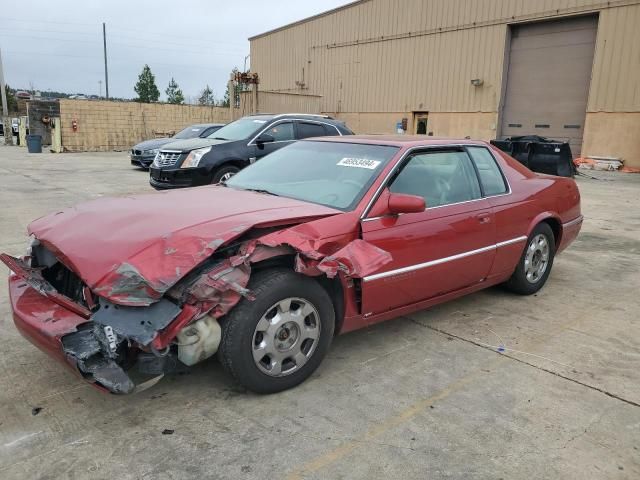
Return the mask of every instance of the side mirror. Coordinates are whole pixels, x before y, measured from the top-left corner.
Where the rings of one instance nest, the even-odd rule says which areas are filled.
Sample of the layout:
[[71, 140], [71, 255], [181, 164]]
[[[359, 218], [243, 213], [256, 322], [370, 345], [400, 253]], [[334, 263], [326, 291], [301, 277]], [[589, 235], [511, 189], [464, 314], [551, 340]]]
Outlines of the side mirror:
[[420, 196], [396, 193], [390, 193], [388, 200], [388, 210], [391, 214], [414, 213], [418, 213], [423, 212], [426, 208], [426, 204], [424, 198]]
[[275, 141], [275, 138], [271, 135], [264, 133], [263, 133], [255, 140], [256, 144], [258, 144], [271, 143]]

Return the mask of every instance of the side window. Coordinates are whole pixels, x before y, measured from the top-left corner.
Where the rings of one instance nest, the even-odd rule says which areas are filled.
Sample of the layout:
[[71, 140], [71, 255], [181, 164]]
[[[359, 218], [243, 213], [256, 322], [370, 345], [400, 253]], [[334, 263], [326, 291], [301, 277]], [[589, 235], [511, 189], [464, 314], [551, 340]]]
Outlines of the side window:
[[420, 153], [412, 156], [394, 180], [390, 187], [390, 191], [394, 193], [403, 193], [421, 196], [425, 199], [427, 208], [462, 202], [481, 198], [479, 182], [471, 161], [465, 152], [457, 151], [441, 151], [439, 152]]
[[318, 137], [327, 135], [327, 134], [323, 125], [319, 124], [303, 122], [298, 122], [298, 138], [301, 139], [312, 137]]
[[279, 123], [271, 127], [264, 132], [274, 137], [274, 141], [285, 141], [294, 140], [294, 130], [292, 122], [286, 122], [282, 123]]
[[469, 153], [477, 168], [482, 186], [485, 196], [497, 195], [506, 193], [508, 189], [501, 172], [495, 160], [489, 151], [483, 147], [468, 147]]

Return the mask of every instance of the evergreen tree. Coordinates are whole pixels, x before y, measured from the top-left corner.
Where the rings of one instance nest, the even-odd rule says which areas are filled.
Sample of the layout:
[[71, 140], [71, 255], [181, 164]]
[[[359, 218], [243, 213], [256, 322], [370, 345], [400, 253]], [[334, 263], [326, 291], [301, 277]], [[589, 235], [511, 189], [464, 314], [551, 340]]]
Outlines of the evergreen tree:
[[167, 88], [165, 92], [167, 96], [167, 102], [171, 104], [180, 104], [184, 103], [184, 97], [182, 91], [173, 77], [172, 77]]
[[198, 99], [198, 103], [201, 105], [214, 105], [215, 103], [215, 99], [212, 91], [208, 84], [207, 84], [204, 90], [202, 90]]
[[5, 89], [8, 109], [8, 113], [17, 112], [18, 108], [17, 107], [17, 100], [14, 94], [14, 91], [8, 86], [10, 85], [5, 85]]
[[138, 95], [137, 101], [145, 103], [149, 103], [158, 101], [160, 93], [155, 83], [155, 77], [152, 73], [149, 66], [146, 63], [138, 79], [138, 81], [134, 87], [135, 91]]

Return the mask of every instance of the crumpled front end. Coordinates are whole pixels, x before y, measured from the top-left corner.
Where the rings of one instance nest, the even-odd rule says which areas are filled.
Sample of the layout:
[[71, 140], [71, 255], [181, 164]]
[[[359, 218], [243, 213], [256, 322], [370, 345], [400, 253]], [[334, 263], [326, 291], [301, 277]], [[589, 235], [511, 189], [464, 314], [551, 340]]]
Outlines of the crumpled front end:
[[[92, 289], [45, 246], [36, 241], [31, 256], [19, 259], [3, 254], [0, 258], [12, 271], [9, 282], [15, 323], [22, 334], [35, 345], [72, 367], [87, 380], [113, 393], [121, 394], [134, 392], [138, 388], [129, 373], [134, 367], [145, 373], [159, 375], [166, 371], [201, 361], [215, 353], [220, 339], [220, 330], [217, 320], [225, 315], [242, 299], [254, 299], [248, 285], [253, 271], [273, 259], [286, 258], [296, 271], [304, 275], [349, 278], [361, 278], [377, 270], [391, 259], [388, 253], [358, 238], [353, 230], [324, 241], [311, 222], [280, 229], [267, 229], [265, 234], [253, 234], [224, 245], [216, 245], [217, 250], [176, 283], [162, 282], [157, 290], [153, 290], [154, 280], [142, 276], [140, 272], [114, 276], [107, 296], [104, 289]], [[156, 300], [145, 305], [125, 305], [120, 300], [143, 297]]]

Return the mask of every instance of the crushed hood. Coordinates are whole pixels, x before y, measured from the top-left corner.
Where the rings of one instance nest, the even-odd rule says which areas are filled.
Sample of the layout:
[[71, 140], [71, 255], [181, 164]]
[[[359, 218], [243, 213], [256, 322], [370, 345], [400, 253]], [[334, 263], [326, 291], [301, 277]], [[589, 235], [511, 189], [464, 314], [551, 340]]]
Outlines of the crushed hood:
[[301, 223], [313, 219], [343, 213], [337, 210], [292, 199], [216, 186], [211, 186], [116, 198], [103, 198], [88, 202], [45, 216], [31, 223], [27, 229], [49, 248], [60, 260], [77, 273], [92, 290], [115, 303], [134, 306], [149, 305], [158, 299], [172, 286], [224, 244], [236, 238], [257, 225]]

